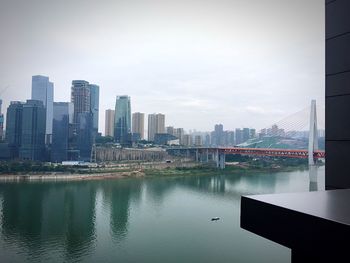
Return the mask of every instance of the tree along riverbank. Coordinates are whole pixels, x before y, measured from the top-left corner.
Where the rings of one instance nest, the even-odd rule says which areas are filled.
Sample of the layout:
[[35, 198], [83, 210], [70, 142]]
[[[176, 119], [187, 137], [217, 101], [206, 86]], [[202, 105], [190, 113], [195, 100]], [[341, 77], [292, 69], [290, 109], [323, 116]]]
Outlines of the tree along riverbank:
[[[226, 162], [226, 168], [222, 170], [215, 167], [213, 163], [179, 162], [165, 163], [167, 162], [149, 163], [118, 163], [105, 165], [101, 165], [96, 167], [67, 167], [59, 165], [36, 163], [6, 163], [7, 167], [3, 167], [4, 163], [0, 163], [0, 181], [47, 181], [76, 180], [88, 180], [111, 179], [115, 179], [160, 176], [178, 176], [207, 175], [233, 173], [244, 173], [249, 174], [259, 172], [278, 172], [308, 169], [307, 161], [303, 160], [281, 159], [246, 159], [239, 162]], [[14, 171], [10, 169], [11, 167], [15, 168]]]

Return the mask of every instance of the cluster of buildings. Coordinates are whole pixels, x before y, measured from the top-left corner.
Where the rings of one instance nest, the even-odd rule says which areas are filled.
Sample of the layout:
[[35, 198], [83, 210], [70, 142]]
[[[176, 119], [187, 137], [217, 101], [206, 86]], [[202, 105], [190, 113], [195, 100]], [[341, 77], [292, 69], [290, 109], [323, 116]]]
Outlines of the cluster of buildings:
[[24, 102], [20, 101], [11, 101], [6, 113], [6, 123], [5, 142], [0, 145], [1, 158], [44, 161], [61, 162], [65, 160], [89, 160], [93, 143], [98, 131], [99, 97], [99, 86], [83, 80], [76, 80], [72, 81], [70, 102], [54, 102], [54, 84], [50, 81], [48, 77], [38, 75], [32, 77], [32, 83], [31, 98]]
[[[45, 76], [32, 76], [32, 83], [31, 98], [24, 102], [20, 101], [12, 101], [7, 109], [6, 118], [6, 129], [4, 133], [4, 115], [1, 110], [2, 103], [0, 99], [0, 140], [6, 139], [4, 143], [0, 143], [0, 159], [14, 159], [59, 162], [68, 160], [81, 161], [89, 161], [92, 157], [92, 149], [97, 137], [102, 135], [99, 132], [99, 86], [84, 80], [73, 80], [71, 87], [71, 98], [69, 102], [54, 102], [54, 84]], [[131, 101], [129, 95], [116, 96], [115, 109], [108, 109], [105, 113], [105, 136], [111, 137], [113, 144], [122, 147], [132, 147], [140, 143], [156, 145], [179, 145], [188, 147], [195, 146], [216, 147], [235, 146], [254, 138], [269, 136], [275, 136], [284, 137], [290, 135], [282, 129], [275, 125], [256, 134], [256, 130], [249, 128], [238, 128], [234, 130], [224, 130], [223, 124], [216, 124], [212, 132], [204, 132], [190, 131], [186, 134], [184, 129], [171, 126], [165, 126], [165, 115], [161, 113], [147, 114], [147, 130], [145, 130], [145, 113], [137, 112], [131, 113]]]
[[184, 129], [171, 126], [165, 126], [165, 115], [161, 113], [148, 114], [147, 139], [145, 135], [145, 113], [135, 112], [130, 117], [130, 98], [126, 96], [118, 96], [116, 103], [116, 110], [108, 109], [105, 113], [105, 136], [114, 137], [114, 141], [122, 145], [130, 145], [141, 140], [146, 140], [157, 145], [170, 145], [193, 146], [204, 146], [208, 147], [229, 146], [233, 146], [244, 142], [256, 136], [255, 129], [245, 128], [241, 129], [239, 128], [234, 131], [223, 131], [223, 124], [216, 124], [213, 132], [192, 132], [186, 133]]

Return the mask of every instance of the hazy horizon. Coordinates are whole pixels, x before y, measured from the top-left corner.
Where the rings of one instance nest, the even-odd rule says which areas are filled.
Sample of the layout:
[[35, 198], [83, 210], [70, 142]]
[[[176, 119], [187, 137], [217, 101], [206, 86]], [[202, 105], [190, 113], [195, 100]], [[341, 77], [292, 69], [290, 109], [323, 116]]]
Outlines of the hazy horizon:
[[[32, 75], [46, 75], [55, 85], [55, 101], [70, 101], [71, 80], [83, 79], [100, 86], [100, 98], [99, 131], [104, 132], [105, 109], [114, 109], [116, 95], [130, 95], [132, 112], [143, 112], [147, 114], [158, 112], [166, 114], [166, 125], [204, 131], [212, 130], [216, 123], [222, 123], [225, 130], [243, 127], [260, 128], [265, 127], [309, 105], [312, 98], [316, 99], [319, 106], [324, 106], [325, 47], [324, 26], [324, 0], [219, 0], [183, 1], [156, 0], [100, 1], [6, 0], [0, 2], [0, 30], [2, 42], [0, 50], [0, 97], [3, 101], [4, 114], [10, 101], [30, 99]], [[7, 91], [1, 93], [8, 86]]]

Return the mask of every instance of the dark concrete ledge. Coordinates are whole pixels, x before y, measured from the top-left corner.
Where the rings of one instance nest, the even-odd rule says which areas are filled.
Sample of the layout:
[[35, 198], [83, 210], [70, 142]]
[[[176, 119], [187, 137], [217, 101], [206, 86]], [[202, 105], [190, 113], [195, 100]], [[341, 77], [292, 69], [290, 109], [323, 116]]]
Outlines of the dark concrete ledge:
[[350, 260], [350, 189], [345, 190], [339, 190], [301, 193], [280, 194], [247, 196], [242, 196], [241, 201], [241, 227], [256, 234], [271, 240], [292, 249], [292, 262], [322, 262], [340, 260], [338, 261]]

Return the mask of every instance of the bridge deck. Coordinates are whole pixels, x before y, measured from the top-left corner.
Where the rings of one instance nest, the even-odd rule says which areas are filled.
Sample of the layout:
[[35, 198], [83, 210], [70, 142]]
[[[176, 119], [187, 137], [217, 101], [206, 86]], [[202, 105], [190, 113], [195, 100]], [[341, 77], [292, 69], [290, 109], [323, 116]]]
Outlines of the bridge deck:
[[[230, 147], [219, 147], [215, 148], [201, 147], [191, 147], [187, 148], [171, 148], [168, 150], [179, 151], [188, 151], [195, 150], [201, 151], [216, 152], [220, 154], [224, 153], [225, 154], [236, 154], [247, 155], [266, 156], [278, 157], [301, 158], [308, 158], [308, 150], [304, 149], [287, 149], [265, 148], [252, 148]], [[325, 152], [320, 150], [316, 150], [318, 151], [314, 151], [314, 158], [318, 159], [319, 158], [325, 158]]]

